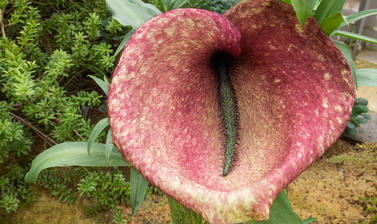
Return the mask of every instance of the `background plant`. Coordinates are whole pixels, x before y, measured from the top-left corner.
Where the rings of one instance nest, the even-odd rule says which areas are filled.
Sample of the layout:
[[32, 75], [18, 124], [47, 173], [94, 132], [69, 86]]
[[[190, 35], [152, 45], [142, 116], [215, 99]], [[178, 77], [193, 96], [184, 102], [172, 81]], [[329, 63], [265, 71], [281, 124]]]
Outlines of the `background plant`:
[[[129, 29], [119, 24], [107, 11], [105, 1], [63, 1], [59, 0], [47, 1], [17, 0], [12, 1], [0, 0], [0, 26], [1, 30], [0, 45], [0, 168], [0, 207], [6, 212], [11, 212], [16, 210], [20, 202], [33, 200], [31, 187], [22, 180], [29, 166], [31, 157], [29, 154], [34, 143], [37, 150], [66, 141], [86, 140], [89, 136], [92, 126], [90, 118], [97, 119], [91, 112], [100, 113], [90, 108], [98, 107], [104, 100], [95, 84], [87, 75], [102, 77], [110, 75], [115, 62], [114, 50]], [[63, 192], [63, 185], [70, 181], [57, 181], [61, 177], [51, 172], [43, 185], [55, 190], [51, 192]], [[61, 198], [68, 201], [74, 200], [74, 193], [68, 190]], [[99, 136], [103, 139], [104, 135]]]

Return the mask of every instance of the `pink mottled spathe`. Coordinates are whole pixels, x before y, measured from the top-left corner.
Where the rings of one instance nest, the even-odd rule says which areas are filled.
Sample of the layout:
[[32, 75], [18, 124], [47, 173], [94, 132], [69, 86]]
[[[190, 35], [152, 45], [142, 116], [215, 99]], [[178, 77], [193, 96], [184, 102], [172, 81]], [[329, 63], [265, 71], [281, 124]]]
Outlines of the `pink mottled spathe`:
[[[310, 19], [304, 28], [300, 26], [291, 7], [276, 0], [255, 0], [241, 2], [223, 16], [215, 13], [196, 9], [180, 9], [167, 12], [152, 19], [138, 29], [126, 46], [112, 79], [109, 93], [108, 108], [114, 141], [124, 156], [146, 179], [185, 206], [204, 216], [210, 223], [221, 224], [267, 219], [272, 202], [279, 192], [292, 181], [327, 149], [340, 136], [350, 116], [354, 99], [354, 88], [350, 69], [341, 53], [321, 30], [314, 20]], [[219, 116], [216, 75], [211, 63], [212, 56], [218, 52], [225, 52], [237, 58], [230, 68], [230, 76], [237, 98], [239, 113], [239, 137], [237, 149], [237, 158], [230, 173], [222, 177], [224, 158], [224, 137], [222, 123]]]

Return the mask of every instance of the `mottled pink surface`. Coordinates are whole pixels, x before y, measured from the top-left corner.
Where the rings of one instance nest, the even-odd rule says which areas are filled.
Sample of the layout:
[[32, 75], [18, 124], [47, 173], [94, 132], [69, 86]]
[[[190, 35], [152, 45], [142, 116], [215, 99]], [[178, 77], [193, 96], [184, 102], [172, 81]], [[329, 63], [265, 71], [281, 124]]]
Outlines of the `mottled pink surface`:
[[[212, 223], [237, 223], [255, 219], [267, 219], [272, 201], [276, 195], [322, 154], [341, 134], [349, 118], [354, 98], [354, 88], [350, 70], [345, 60], [329, 38], [321, 32], [314, 20], [310, 19], [304, 28], [300, 26], [291, 7], [276, 0], [254, 0], [241, 3], [226, 13], [227, 19], [218, 14], [196, 9], [181, 9], [165, 13], [149, 21], [138, 30], [127, 44], [114, 75], [110, 86], [108, 107], [113, 139], [126, 159], [152, 183], [187, 207], [199, 213]], [[230, 173], [224, 177], [222, 171], [224, 160], [224, 135], [219, 113], [217, 90], [218, 85], [211, 63], [212, 56], [219, 51], [228, 53], [238, 58], [230, 68], [230, 77], [237, 96], [240, 116], [239, 122], [240, 126], [236, 160]]]

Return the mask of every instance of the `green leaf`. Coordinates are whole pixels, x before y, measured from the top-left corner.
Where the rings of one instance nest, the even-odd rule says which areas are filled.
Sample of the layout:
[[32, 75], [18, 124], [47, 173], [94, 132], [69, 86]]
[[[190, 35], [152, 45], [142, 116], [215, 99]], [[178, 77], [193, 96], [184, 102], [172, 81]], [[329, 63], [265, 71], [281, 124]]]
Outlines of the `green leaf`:
[[347, 45], [346, 45], [342, 42], [341, 41], [333, 40], [334, 42], [341, 51], [346, 59], [351, 69], [356, 89], [358, 89], [357, 72], [356, 74], [355, 65], [352, 56], [351, 52]]
[[358, 104], [360, 105], [354, 105], [353, 109], [353, 113], [356, 114], [360, 114], [369, 112], [369, 108], [365, 105], [364, 105]]
[[360, 86], [368, 86], [377, 87], [377, 69], [369, 68], [365, 68], [363, 69], [358, 69], [356, 70], [357, 78], [357, 82], [358, 82]]
[[108, 163], [110, 159], [111, 153], [113, 149], [113, 148], [117, 148], [112, 143], [112, 133], [111, 129], [110, 129], [107, 134], [106, 141], [106, 147], [105, 151], [106, 159], [106, 163]]
[[160, 1], [162, 8], [162, 12], [166, 12], [169, 11], [170, 6], [171, 2], [168, 0], [160, 0]]
[[171, 216], [173, 223], [174, 224], [201, 224], [202, 222], [202, 217], [198, 214], [191, 210], [186, 208], [169, 196], [168, 197], [168, 201], [170, 209]]
[[131, 167], [131, 173], [130, 177], [131, 191], [130, 199], [131, 199], [132, 212], [131, 217], [134, 215], [144, 199], [149, 182], [144, 179], [144, 178], [135, 168]]
[[90, 156], [91, 154], [91, 147], [95, 141], [95, 140], [102, 131], [108, 126], [109, 126], [109, 122], [108, 118], [104, 118], [98, 122], [95, 126], [90, 134], [89, 139], [88, 137], [87, 152]]
[[184, 0], [171, 0], [172, 4], [170, 11], [171, 10], [181, 8], [183, 8], [189, 5], [190, 5], [190, 1]]
[[368, 105], [368, 100], [364, 98], [363, 98], [359, 97], [361, 98], [356, 98], [355, 100], [355, 104]]
[[368, 123], [368, 120], [362, 117], [359, 117], [355, 118], [358, 123], [360, 124], [364, 124]]
[[94, 76], [90, 75], [88, 76], [93, 79], [96, 83], [103, 91], [106, 95], [106, 96], [108, 95], [109, 87], [109, 83], [105, 77], [104, 76], [104, 80], [102, 80]]
[[346, 127], [352, 129], [353, 129], [360, 126], [356, 120], [352, 117], [350, 118], [350, 122], [347, 123]]
[[335, 30], [339, 28], [340, 24], [344, 22], [345, 21], [344, 17], [341, 13], [337, 13], [329, 17], [321, 24], [321, 28], [323, 32], [324, 32], [328, 35], [329, 35]]
[[133, 29], [127, 33], [122, 41], [119, 45], [114, 55], [116, 56], [120, 55], [118, 54], [121, 53], [124, 48], [134, 33], [135, 33], [136, 29]]
[[190, 1], [186, 0], [161, 0], [161, 4], [163, 8], [163, 12], [166, 12], [175, 9], [184, 7], [188, 5], [189, 5]]
[[106, 164], [103, 153], [106, 146], [102, 144], [93, 143], [92, 148], [91, 156], [88, 155], [87, 150], [87, 142], [66, 142], [64, 143], [58, 144], [44, 151], [37, 156], [33, 161], [31, 167], [29, 171], [25, 177], [25, 182], [30, 183], [36, 183], [39, 174], [42, 170], [53, 167], [85, 166], [89, 166], [104, 167], [111, 166], [115, 167], [124, 166], [130, 166], [123, 158], [120, 152], [115, 150], [111, 153], [109, 162], [110, 163]]
[[271, 209], [270, 213], [269, 220], [265, 221], [250, 221], [246, 223], [248, 224], [302, 224], [301, 220], [298, 215], [294, 213], [291, 206], [286, 194], [282, 191], [276, 198], [273, 203]]
[[376, 44], [377, 44], [377, 39], [373, 38], [363, 35], [355, 33], [344, 31], [339, 30], [335, 30], [331, 35], [331, 36], [334, 35], [344, 36], [347, 37], [361, 40], [369, 42]]
[[377, 15], [377, 9], [367, 9], [369, 10], [364, 10], [353, 14], [346, 17], [346, 21], [341, 24], [340, 27], [343, 27], [351, 23], [357, 22], [356, 21], [364, 18], [369, 16], [376, 15]]
[[322, 23], [328, 18], [335, 14], [340, 13], [341, 13], [341, 11], [345, 2], [345, 0], [322, 0], [318, 7], [317, 8], [314, 14], [314, 16], [318, 23], [322, 26]]
[[145, 3], [140, 0], [106, 0], [107, 7], [112, 13], [114, 19], [115, 19], [120, 23], [125, 26], [131, 26], [136, 29], [150, 19], [162, 13], [161, 11], [152, 4]]
[[303, 26], [304, 26], [307, 20], [312, 14], [313, 10], [316, 5], [318, 0], [291, 0], [291, 4], [292, 4], [295, 11], [298, 19], [302, 27]]
[[360, 116], [362, 116], [367, 120], [371, 120], [371, 116], [369, 114], [365, 113]]

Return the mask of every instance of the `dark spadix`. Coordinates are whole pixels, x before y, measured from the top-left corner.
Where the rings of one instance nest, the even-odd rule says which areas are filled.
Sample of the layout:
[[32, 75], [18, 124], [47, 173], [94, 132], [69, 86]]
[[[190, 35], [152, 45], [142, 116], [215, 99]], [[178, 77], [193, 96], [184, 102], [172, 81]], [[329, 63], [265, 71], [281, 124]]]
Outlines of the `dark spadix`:
[[[324, 152], [340, 136], [350, 116], [354, 99], [354, 86], [349, 66], [341, 53], [321, 30], [313, 19], [309, 19], [305, 26], [301, 27], [291, 7], [276, 0], [255, 0], [241, 2], [223, 16], [215, 13], [196, 9], [180, 9], [167, 12], [152, 19], [138, 29], [126, 46], [112, 79], [109, 93], [108, 108], [113, 139], [125, 158], [149, 181], [187, 207], [201, 214], [211, 223], [237, 223], [246, 221], [267, 219], [272, 202], [279, 192], [284, 188]], [[229, 175], [223, 176], [225, 139], [223, 122], [219, 105], [218, 82], [212, 60], [219, 52], [228, 54], [234, 59], [227, 64], [229, 76], [235, 93], [238, 110], [237, 142], [235, 155]]]

